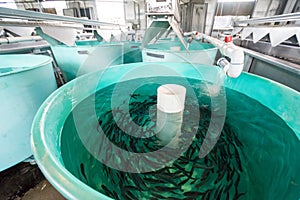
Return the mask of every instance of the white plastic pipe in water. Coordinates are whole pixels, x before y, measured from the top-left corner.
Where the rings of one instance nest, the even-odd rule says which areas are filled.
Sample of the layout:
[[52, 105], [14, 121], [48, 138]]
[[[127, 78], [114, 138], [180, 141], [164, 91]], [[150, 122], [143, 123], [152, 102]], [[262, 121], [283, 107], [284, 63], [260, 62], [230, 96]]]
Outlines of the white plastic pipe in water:
[[181, 128], [183, 120], [183, 114], [186, 92], [186, 88], [180, 85], [172, 84], [166, 84], [161, 86], [157, 90], [157, 118], [156, 129], [157, 135], [160, 140], [162, 145], [167, 145], [168, 143], [170, 147], [176, 147], [178, 143], [179, 136], [181, 135]]

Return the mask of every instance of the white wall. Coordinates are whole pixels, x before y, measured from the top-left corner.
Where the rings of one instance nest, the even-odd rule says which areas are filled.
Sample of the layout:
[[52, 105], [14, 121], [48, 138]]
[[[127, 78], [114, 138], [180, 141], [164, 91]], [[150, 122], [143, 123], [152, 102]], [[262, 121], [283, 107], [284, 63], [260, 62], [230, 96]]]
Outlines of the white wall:
[[41, 2], [42, 7], [45, 8], [55, 8], [57, 13], [57, 15], [63, 15], [63, 9], [67, 8], [66, 2], [64, 1], [44, 1], [46, 2]]
[[10, 8], [15, 9], [17, 9], [17, 7], [14, 0], [0, 0], [0, 7]]
[[124, 9], [124, 5], [123, 0], [96, 0], [96, 3], [97, 13], [99, 21], [109, 22], [114, 23], [125, 25]]
[[256, 3], [252, 17], [252, 18], [261, 17], [273, 16], [275, 13], [279, 5], [280, 1], [281, 0], [258, 0]]

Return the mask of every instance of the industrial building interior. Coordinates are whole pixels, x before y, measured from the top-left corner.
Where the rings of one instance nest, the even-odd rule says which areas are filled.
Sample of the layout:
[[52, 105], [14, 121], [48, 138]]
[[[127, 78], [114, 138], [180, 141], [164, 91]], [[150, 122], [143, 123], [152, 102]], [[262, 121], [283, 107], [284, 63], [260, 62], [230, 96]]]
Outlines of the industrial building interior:
[[[84, 196], [69, 195], [67, 189], [51, 176], [35, 151], [40, 147], [35, 140], [34, 127], [33, 118], [40, 118], [36, 111], [51, 94], [51, 98], [59, 94], [56, 90], [62, 90], [73, 84], [82, 77], [110, 67], [132, 65], [139, 63], [184, 62], [223, 68], [228, 77], [237, 81], [246, 74], [254, 75], [280, 85], [279, 93], [272, 91], [273, 85], [248, 82], [246, 86], [258, 91], [265, 90], [266, 101], [260, 103], [275, 106], [272, 110], [281, 117], [300, 139], [299, 113], [300, 85], [300, 0], [129, 0], [0, 0], [0, 94], [1, 104], [0, 131], [0, 199], [79, 199]], [[185, 190], [186, 199], [258, 199], [243, 193], [227, 198], [224, 191], [217, 189], [211, 196]], [[48, 72], [44, 71], [22, 77], [20, 72], [31, 66], [44, 65], [49, 62]], [[106, 192], [105, 195], [115, 199], [134, 199], [130, 192], [122, 197]], [[299, 173], [290, 180], [291, 185], [300, 188]], [[299, 190], [296, 192], [284, 199], [300, 199]], [[284, 103], [292, 107], [295, 117], [288, 113]], [[155, 199], [168, 198], [163, 195], [151, 196]], [[85, 199], [95, 198], [86, 193]], [[26, 127], [22, 127], [22, 121], [26, 122]], [[205, 46], [198, 49], [198, 43]], [[203, 48], [208, 50], [201, 54]], [[21, 104], [28, 99], [29, 103]], [[282, 90], [289, 90], [285, 94]], [[9, 133], [15, 137], [8, 137]], [[41, 76], [46, 74], [47, 78]]]

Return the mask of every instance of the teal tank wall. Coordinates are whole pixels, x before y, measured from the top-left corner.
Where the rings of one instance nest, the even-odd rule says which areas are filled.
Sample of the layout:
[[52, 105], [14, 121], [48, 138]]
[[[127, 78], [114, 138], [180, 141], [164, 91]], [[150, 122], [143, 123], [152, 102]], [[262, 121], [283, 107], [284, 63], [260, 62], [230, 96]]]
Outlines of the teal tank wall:
[[30, 144], [30, 129], [34, 115], [42, 103], [57, 87], [52, 66], [52, 60], [50, 57], [37, 55], [0, 55], [0, 98], [1, 102], [0, 107], [1, 112], [0, 121], [0, 171], [10, 167], [22, 161], [32, 155]]

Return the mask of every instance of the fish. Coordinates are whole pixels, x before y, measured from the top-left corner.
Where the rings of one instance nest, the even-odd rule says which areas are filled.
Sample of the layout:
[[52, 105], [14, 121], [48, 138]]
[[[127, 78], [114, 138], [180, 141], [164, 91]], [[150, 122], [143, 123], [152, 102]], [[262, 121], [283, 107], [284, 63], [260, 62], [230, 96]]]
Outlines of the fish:
[[238, 195], [238, 187], [240, 180], [240, 176], [237, 172], [237, 179], [234, 184], [235, 188], [235, 193], [234, 197], [237, 197]]
[[135, 97], [140, 97], [140, 94], [131, 94], [129, 95], [131, 98], [138, 99]]
[[[167, 198], [174, 199], [226, 199], [239, 198], [246, 194], [237, 192], [240, 177], [236, 178], [242, 170], [242, 166], [239, 147], [242, 145], [236, 136], [235, 131], [225, 124], [224, 128], [216, 146], [208, 155], [203, 158], [198, 157], [200, 149], [208, 129], [211, 119], [210, 106], [193, 111], [194, 105], [198, 105], [198, 101], [189, 100], [186, 106], [187, 112], [184, 112], [184, 122], [181, 129], [188, 135], [181, 135], [180, 144], [186, 144], [191, 146], [176, 160], [171, 160], [176, 153], [173, 149], [166, 148], [165, 154], [156, 153], [155, 156], [146, 156], [139, 159], [136, 157], [130, 159], [130, 161], [123, 157], [121, 153], [113, 150], [109, 143], [111, 142], [121, 148], [131, 152], [144, 153], [153, 152], [163, 148], [158, 142], [158, 137], [154, 136], [147, 138], [136, 138], [131, 135], [126, 135], [126, 131], [135, 134], [134, 136], [149, 136], [155, 131], [156, 125], [156, 107], [149, 108], [157, 103], [156, 95], [147, 96], [138, 94], [130, 94], [129, 114], [124, 112], [124, 106], [116, 107], [109, 111], [103, 110], [99, 116], [98, 128], [103, 130], [106, 136], [103, 136], [103, 142], [99, 142], [99, 151], [107, 159], [113, 159], [107, 154], [119, 156], [118, 161], [118, 165], [128, 165], [128, 168], [134, 169], [138, 166], [146, 169], [153, 168], [153, 172], [142, 173], [138, 174], [121, 172], [107, 167], [103, 167], [103, 175], [109, 178], [108, 182], [102, 190], [109, 188], [111, 190], [104, 192], [116, 199], [163, 199]], [[189, 125], [189, 120], [199, 114], [200, 111], [201, 118], [197, 124]], [[188, 131], [196, 132], [195, 136], [191, 137]], [[160, 163], [166, 163], [165, 167], [161, 168]], [[187, 191], [185, 187], [188, 185], [192, 188]], [[230, 192], [234, 192], [236, 189], [236, 194], [231, 196]], [[120, 129], [119, 124], [121, 124], [125, 131]], [[141, 126], [132, 126], [132, 122]], [[191, 145], [186, 142], [192, 141]], [[157, 166], [161, 169], [156, 170]]]
[[187, 183], [190, 179], [191, 178], [186, 178], [186, 179], [182, 181], [177, 185], [181, 186]]
[[229, 173], [227, 173], [227, 178], [226, 176], [227, 181], [232, 180], [233, 176], [236, 171], [234, 170], [233, 170]]
[[206, 180], [208, 177], [210, 172], [211, 171], [207, 169], [205, 170], [204, 171], [201, 176], [201, 181]]
[[225, 175], [227, 171], [225, 170], [221, 171], [223, 172], [218, 173], [218, 177], [217, 178], [214, 182], [214, 184], [216, 184], [220, 181], [221, 181], [224, 176]]
[[247, 193], [240, 193], [236, 195], [235, 195], [233, 199], [236, 200], [240, 198], [242, 196], [246, 194]]
[[105, 194], [109, 195], [110, 197], [114, 197], [114, 195], [105, 185], [101, 185], [101, 188], [104, 190]]
[[201, 182], [200, 182], [196, 184], [195, 183], [195, 188], [198, 189], [202, 186], [206, 184], [207, 182], [208, 184], [208, 179], [204, 179], [206, 180], [201, 180]]
[[138, 199], [137, 198], [131, 191], [127, 190], [125, 190], [126, 192], [125, 193], [125, 197], [128, 199], [132, 199], [130, 200], [134, 199]]
[[214, 199], [221, 199], [221, 197], [223, 189], [222, 184], [220, 185], [219, 186], [215, 192], [214, 195]]
[[210, 200], [210, 196], [212, 192], [212, 190], [207, 190], [202, 198], [202, 200]]
[[151, 195], [159, 199], [165, 199], [167, 198], [161, 195], [156, 193], [152, 193]]
[[243, 170], [241, 162], [239, 155], [239, 153], [236, 147], [234, 145], [234, 147], [236, 151], [236, 155], [235, 153], [236, 157], [235, 157], [237, 160], [238, 168], [240, 172], [243, 172]]
[[140, 189], [143, 188], [147, 188], [147, 187], [143, 180], [136, 174], [132, 174], [134, 173], [130, 174], [130, 176], [135, 185]]
[[179, 189], [176, 187], [168, 187], [158, 186], [154, 186], [154, 189], [160, 192], [163, 192], [161, 191], [165, 192], [169, 192]]
[[174, 164], [173, 163], [174, 167], [178, 168], [183, 174], [189, 178], [194, 180], [196, 178], [191, 177], [189, 173], [182, 167], [179, 165], [175, 163]]
[[226, 196], [226, 200], [230, 200], [230, 195], [227, 191]]
[[232, 188], [233, 182], [232, 180], [229, 184], [229, 186], [228, 184], [224, 190], [224, 193], [228, 193], [231, 188]]
[[86, 175], [85, 172], [83, 163], [80, 164], [80, 169], [81, 173], [84, 177], [86, 181], [88, 180]]
[[184, 196], [187, 197], [192, 198], [196, 198], [205, 194], [205, 193], [193, 191], [189, 191], [191, 192], [184, 192]]

